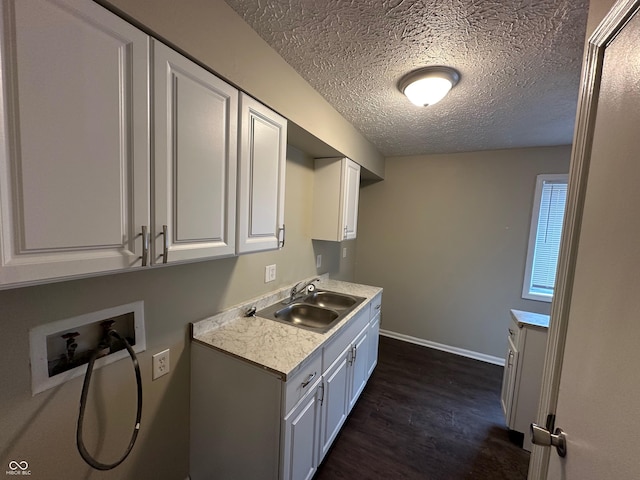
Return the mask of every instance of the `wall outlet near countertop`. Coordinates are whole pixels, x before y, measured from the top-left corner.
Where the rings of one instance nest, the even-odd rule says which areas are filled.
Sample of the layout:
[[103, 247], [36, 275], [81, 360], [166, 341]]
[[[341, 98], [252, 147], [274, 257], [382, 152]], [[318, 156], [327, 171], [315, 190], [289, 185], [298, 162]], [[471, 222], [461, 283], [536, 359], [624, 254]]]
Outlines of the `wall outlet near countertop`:
[[152, 379], [155, 380], [160, 377], [169, 373], [170, 371], [170, 351], [171, 350], [167, 349], [152, 356], [152, 364], [153, 370]]
[[319, 253], [316, 257], [316, 268], [321, 268], [322, 264], [322, 255], [320, 254]]
[[276, 264], [272, 264], [265, 267], [265, 283], [271, 282], [276, 280]]

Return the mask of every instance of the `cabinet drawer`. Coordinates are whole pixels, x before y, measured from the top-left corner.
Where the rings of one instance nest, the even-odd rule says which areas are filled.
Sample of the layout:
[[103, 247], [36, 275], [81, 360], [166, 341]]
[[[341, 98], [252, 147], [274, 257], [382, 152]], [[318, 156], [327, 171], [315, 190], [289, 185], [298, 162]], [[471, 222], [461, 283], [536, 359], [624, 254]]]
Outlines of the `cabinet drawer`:
[[311, 389], [322, 374], [322, 355], [318, 352], [302, 366], [300, 370], [285, 383], [285, 414], [289, 412], [305, 395]]
[[366, 305], [361, 311], [357, 313], [355, 317], [351, 319], [349, 324], [323, 349], [323, 359], [322, 363], [323, 371], [327, 369], [333, 363], [349, 344], [350, 344], [369, 321], [370, 309], [370, 305]]
[[508, 338], [513, 344], [516, 348], [519, 346], [519, 340], [522, 329], [522, 328], [518, 327], [517, 323], [516, 322], [512, 320], [509, 324], [508, 330], [507, 335], [508, 333]]
[[381, 309], [381, 299], [382, 295], [381, 293], [377, 295], [376, 295], [370, 303], [370, 318], [372, 319], [374, 318], [380, 313]]

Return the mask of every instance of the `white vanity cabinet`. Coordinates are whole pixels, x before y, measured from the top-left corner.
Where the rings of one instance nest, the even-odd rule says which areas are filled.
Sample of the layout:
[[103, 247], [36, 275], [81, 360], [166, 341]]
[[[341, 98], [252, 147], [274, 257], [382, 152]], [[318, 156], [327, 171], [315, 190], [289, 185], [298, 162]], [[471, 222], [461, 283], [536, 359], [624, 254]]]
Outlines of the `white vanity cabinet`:
[[347, 158], [319, 158], [315, 160], [314, 181], [314, 192], [312, 238], [317, 240], [338, 241], [356, 239], [357, 226], [360, 174], [360, 165]]
[[238, 233], [237, 254], [259, 251], [278, 249], [285, 245], [284, 203], [285, 187], [287, 120], [244, 93], [240, 93], [240, 132], [238, 186], [238, 210], [237, 225]]
[[[286, 384], [307, 391], [306, 395], [286, 413], [284, 419], [282, 465], [282, 480], [310, 480], [314, 475], [319, 464], [318, 455], [319, 432], [324, 389], [319, 368], [311, 373], [304, 372], [301, 379], [297, 376]], [[287, 404], [292, 403], [288, 394], [286, 400]]]
[[531, 451], [532, 446], [529, 431], [530, 424], [534, 422], [536, 418], [541, 386], [546, 347], [549, 316], [516, 310], [511, 310], [511, 320], [508, 330], [508, 346], [506, 355], [501, 394], [501, 404], [505, 417], [506, 426], [511, 430], [524, 434], [524, 450]]
[[235, 254], [236, 242], [235, 220], [236, 214], [236, 199], [238, 90], [211, 73], [160, 42], [153, 41], [155, 134], [154, 177], [155, 192], [154, 203], [154, 223], [152, 231], [152, 263], [163, 263], [229, 256]]
[[25, 284], [47, 279], [123, 269], [142, 265], [148, 243], [143, 233], [149, 227], [149, 139], [148, 36], [94, 2], [77, 0], [3, 0], [0, 5], [1, 60], [0, 133], [2, 137], [0, 156], [0, 285]]
[[[311, 480], [367, 382], [371, 361], [371, 311], [369, 302], [363, 305], [342, 329], [304, 360], [284, 382], [276, 373], [199, 342], [191, 342], [191, 440], [190, 479], [195, 480], [215, 478], [221, 480], [250, 478], [254, 480]], [[377, 336], [374, 349], [377, 353]]]

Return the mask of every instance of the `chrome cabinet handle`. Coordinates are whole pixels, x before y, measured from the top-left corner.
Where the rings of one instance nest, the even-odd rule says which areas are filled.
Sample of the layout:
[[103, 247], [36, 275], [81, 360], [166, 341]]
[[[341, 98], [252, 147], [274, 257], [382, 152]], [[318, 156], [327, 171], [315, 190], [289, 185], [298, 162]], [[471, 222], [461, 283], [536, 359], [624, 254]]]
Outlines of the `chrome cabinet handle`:
[[508, 331], [509, 331], [509, 335], [512, 336], [514, 335], [514, 331], [513, 330], [509, 328]]
[[166, 264], [168, 260], [168, 251], [169, 247], [168, 232], [168, 227], [167, 225], [163, 225], [162, 233], [163, 237], [163, 264]]
[[283, 224], [281, 228], [280, 226], [278, 229], [278, 239], [280, 236], [280, 232], [282, 232], [282, 238], [280, 248], [282, 248], [285, 246], [286, 232], [285, 228], [285, 224]]
[[378, 310], [381, 308], [381, 304], [379, 304], [375, 306], [375, 309]]
[[305, 388], [315, 377], [317, 372], [312, 373], [314, 374], [309, 374], [309, 375], [306, 380], [302, 382], [302, 388]]
[[514, 354], [510, 349], [508, 355], [508, 360], [507, 365], [508, 367], [512, 367], [513, 365], [512, 361], [514, 356]]
[[353, 348], [353, 358], [352, 362], [355, 362], [357, 357], [357, 345], [354, 345]]
[[319, 400], [321, 406], [323, 405], [324, 397], [324, 392], [325, 388], [324, 387], [324, 383], [321, 383], [319, 386], [322, 392], [322, 395]]
[[147, 225], [143, 225], [141, 229], [142, 229], [141, 236], [142, 234], [142, 266], [147, 266], [148, 262], [149, 246], [149, 237]]

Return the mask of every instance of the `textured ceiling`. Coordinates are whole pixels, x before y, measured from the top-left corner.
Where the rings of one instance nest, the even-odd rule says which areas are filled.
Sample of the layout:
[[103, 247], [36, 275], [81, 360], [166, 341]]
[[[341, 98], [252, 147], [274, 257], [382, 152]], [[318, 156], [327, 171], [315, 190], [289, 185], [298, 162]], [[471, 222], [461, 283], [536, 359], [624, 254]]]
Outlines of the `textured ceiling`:
[[[235, 11], [335, 108], [387, 156], [570, 144], [572, 139], [588, 4], [587, 0], [261, 0], [225, 0]], [[449, 65], [461, 72], [461, 81], [442, 102], [427, 108], [414, 107], [397, 89], [398, 80], [409, 71], [428, 65]]]

